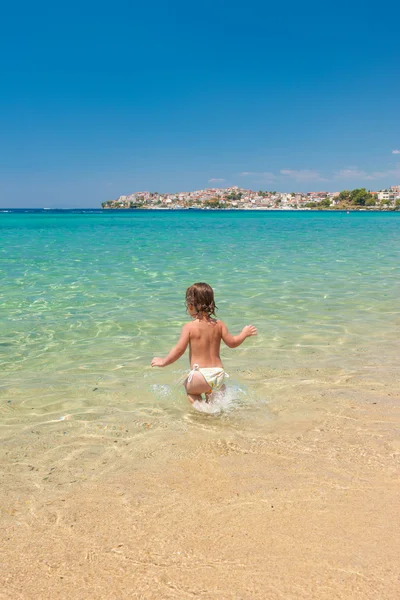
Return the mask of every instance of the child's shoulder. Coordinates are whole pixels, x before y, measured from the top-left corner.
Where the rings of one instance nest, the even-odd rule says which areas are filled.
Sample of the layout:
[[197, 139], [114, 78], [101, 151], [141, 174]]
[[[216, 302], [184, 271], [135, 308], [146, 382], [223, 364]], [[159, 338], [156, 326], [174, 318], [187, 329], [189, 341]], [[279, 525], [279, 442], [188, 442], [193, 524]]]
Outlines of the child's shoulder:
[[[193, 321], [187, 322], [183, 327], [183, 329], [188, 330], [192, 330], [200, 328], [204, 326], [204, 321], [194, 320]], [[207, 324], [220, 327], [224, 325], [223, 321], [219, 319], [209, 317], [211, 318], [207, 319], [206, 324]]]

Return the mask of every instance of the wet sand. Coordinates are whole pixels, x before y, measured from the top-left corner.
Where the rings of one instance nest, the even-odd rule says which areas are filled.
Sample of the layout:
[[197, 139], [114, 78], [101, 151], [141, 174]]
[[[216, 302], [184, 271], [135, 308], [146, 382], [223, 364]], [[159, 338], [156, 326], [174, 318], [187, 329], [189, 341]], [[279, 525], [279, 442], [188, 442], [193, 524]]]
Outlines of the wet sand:
[[379, 367], [349, 372], [342, 370], [242, 374], [257, 386], [269, 387], [269, 426], [253, 412], [252, 418], [236, 427], [233, 419], [225, 424], [217, 417], [196, 416], [187, 406], [187, 419], [172, 425], [149, 415], [146, 421], [108, 426], [90, 420], [73, 437], [68, 432], [74, 423], [25, 425], [17, 438], [15, 430], [2, 444], [0, 497], [1, 503], [0, 598], [93, 600], [214, 598], [223, 599], [314, 599], [391, 600], [400, 596], [398, 524], [400, 511], [399, 476], [400, 444], [398, 434], [400, 403], [398, 374], [394, 369]]

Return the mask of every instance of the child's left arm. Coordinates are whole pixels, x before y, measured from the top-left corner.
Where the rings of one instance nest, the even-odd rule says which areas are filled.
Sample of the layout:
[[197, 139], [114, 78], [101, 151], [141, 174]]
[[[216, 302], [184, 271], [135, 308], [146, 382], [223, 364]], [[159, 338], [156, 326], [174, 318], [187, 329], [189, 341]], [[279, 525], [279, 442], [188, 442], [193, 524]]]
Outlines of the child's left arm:
[[151, 365], [153, 367], [164, 367], [177, 361], [184, 353], [189, 343], [189, 335], [190, 323], [187, 323], [182, 329], [181, 335], [179, 340], [177, 344], [170, 351], [164, 359], [157, 357], [153, 358]]

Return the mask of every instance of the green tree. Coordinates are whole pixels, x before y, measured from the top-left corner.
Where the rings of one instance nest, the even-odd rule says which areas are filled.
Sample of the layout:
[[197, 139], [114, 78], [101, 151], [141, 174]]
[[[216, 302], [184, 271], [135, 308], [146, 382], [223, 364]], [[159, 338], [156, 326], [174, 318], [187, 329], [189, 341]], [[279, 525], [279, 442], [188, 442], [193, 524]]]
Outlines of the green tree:
[[356, 188], [350, 192], [350, 201], [353, 205], [360, 206], [365, 206], [367, 200], [373, 199], [373, 196], [365, 189], [367, 188], [359, 188], [361, 189]]
[[348, 202], [350, 199], [350, 191], [346, 190], [344, 190], [340, 192], [338, 197], [340, 202]]
[[211, 208], [225, 208], [226, 205], [221, 203], [217, 197], [213, 197], [205, 202], [205, 206]]
[[329, 207], [331, 206], [331, 202], [329, 198], [327, 197], [326, 196], [319, 204], [320, 206], [326, 208], [324, 207]]

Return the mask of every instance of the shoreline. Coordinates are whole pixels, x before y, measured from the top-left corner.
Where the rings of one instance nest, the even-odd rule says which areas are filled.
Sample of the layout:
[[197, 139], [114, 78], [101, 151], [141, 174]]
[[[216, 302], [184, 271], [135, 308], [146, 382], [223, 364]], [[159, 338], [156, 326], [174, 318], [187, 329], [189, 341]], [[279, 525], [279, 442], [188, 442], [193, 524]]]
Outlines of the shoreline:
[[138, 212], [161, 212], [189, 212], [224, 212], [228, 213], [235, 212], [292, 212], [306, 212], [317, 213], [321, 212], [344, 213], [356, 212], [381, 213], [387, 213], [400, 212], [400, 208], [358, 208], [350, 208], [346, 209], [338, 208], [322, 208], [318, 209], [314, 208], [267, 208], [263, 207], [249, 208], [203, 208], [181, 207], [177, 208], [161, 207], [154, 208], [150, 207], [122, 208], [85, 207], [63, 208], [44, 208], [40, 207], [32, 208], [11, 208], [5, 207], [0, 209], [0, 213], [7, 214], [29, 213], [40, 212], [44, 214], [50, 214], [54, 212], [82, 211], [93, 212], [127, 212], [131, 213]]
[[[378, 372], [323, 373], [316, 390], [312, 372], [280, 374], [280, 378], [258, 382], [269, 390], [271, 418], [269, 428], [231, 428], [218, 420], [188, 411], [188, 420], [171, 429], [156, 426], [151, 417], [143, 430], [132, 437], [122, 428], [96, 429], [94, 422], [85, 439], [63, 440], [66, 454], [61, 453], [42, 425], [33, 427], [35, 442], [3, 447], [0, 493], [4, 544], [0, 580], [5, 598], [57, 600], [105, 599], [184, 599], [193, 595], [231, 600], [238, 598], [304, 600], [317, 599], [392, 600], [398, 593], [397, 535], [393, 525], [400, 506], [398, 460], [400, 448], [396, 434], [400, 402], [395, 369], [382, 366]], [[299, 420], [279, 419], [279, 413], [290, 414], [297, 403], [308, 402], [319, 387], [316, 407]], [[293, 393], [295, 380], [301, 396], [282, 401]]]
[[342, 212], [346, 213], [353, 212], [400, 212], [400, 208], [377, 209], [363, 208], [319, 208], [271, 208], [271, 209], [262, 207], [248, 208], [204, 208], [182, 207], [172, 208], [164, 207], [152, 208], [148, 207], [124, 208], [117, 208], [101, 208], [97, 210], [116, 211], [125, 211], [129, 212], [142, 211], [171, 211], [216, 212], [335, 212], [333, 213]]
[[143, 208], [163, 208], [214, 209], [289, 210], [308, 209], [347, 210], [351, 209], [360, 210], [375, 208], [379, 210], [390, 208], [400, 209], [400, 186], [392, 186], [388, 189], [377, 191], [369, 191], [365, 188], [359, 188], [337, 192], [322, 191], [296, 192], [283, 192], [263, 190], [256, 191], [235, 186], [224, 188], [209, 188], [187, 192], [165, 193], [143, 191], [120, 196], [112, 200], [107, 200], [101, 203], [102, 208], [126, 208], [130, 209]]

